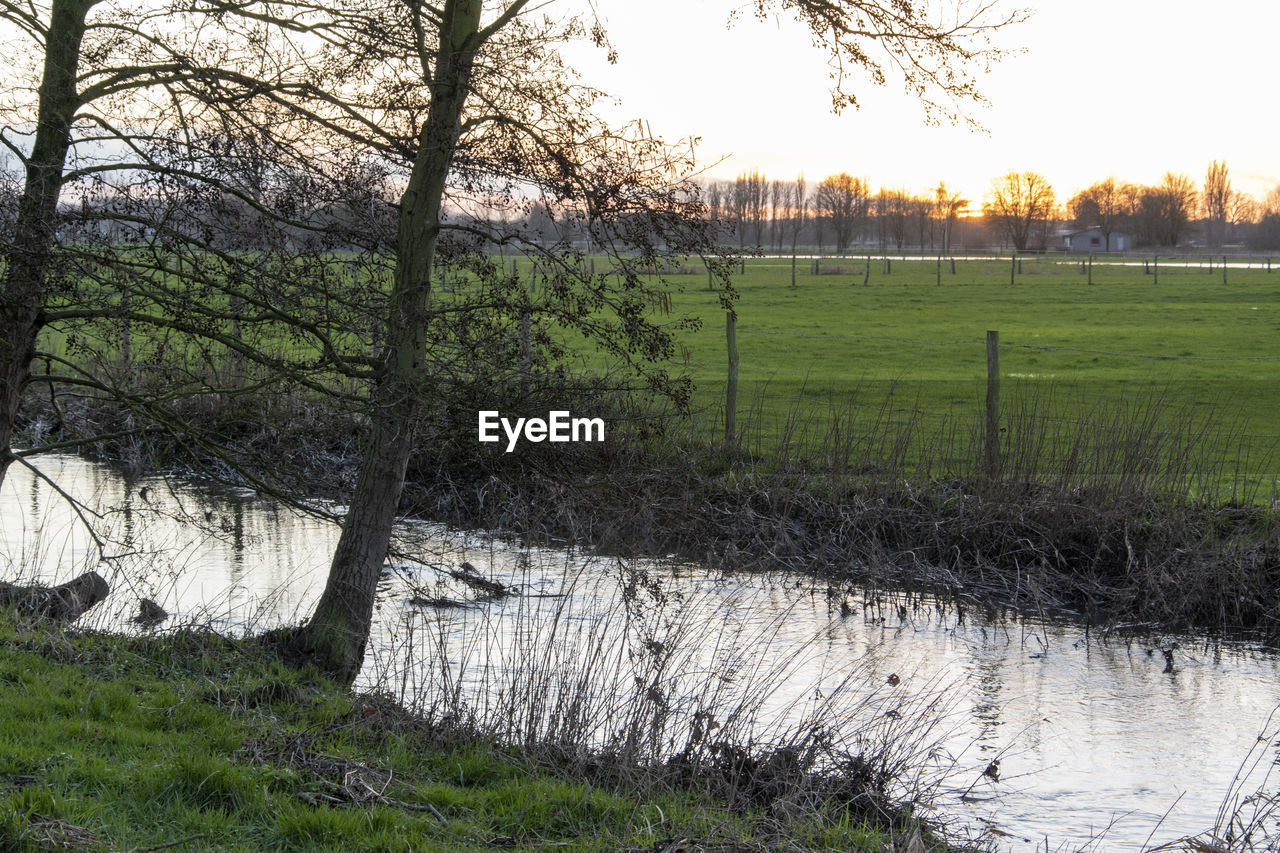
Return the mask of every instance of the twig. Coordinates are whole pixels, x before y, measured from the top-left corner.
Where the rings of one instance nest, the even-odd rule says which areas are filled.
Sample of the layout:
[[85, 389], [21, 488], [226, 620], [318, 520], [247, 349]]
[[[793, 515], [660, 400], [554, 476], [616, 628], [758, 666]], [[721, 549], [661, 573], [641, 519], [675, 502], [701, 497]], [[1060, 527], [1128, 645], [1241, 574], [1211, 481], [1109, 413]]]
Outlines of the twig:
[[157, 851], [187, 844], [205, 837], [206, 833], [200, 833], [179, 840], [153, 846], [132, 848], [128, 853], [150, 853], [150, 851]]

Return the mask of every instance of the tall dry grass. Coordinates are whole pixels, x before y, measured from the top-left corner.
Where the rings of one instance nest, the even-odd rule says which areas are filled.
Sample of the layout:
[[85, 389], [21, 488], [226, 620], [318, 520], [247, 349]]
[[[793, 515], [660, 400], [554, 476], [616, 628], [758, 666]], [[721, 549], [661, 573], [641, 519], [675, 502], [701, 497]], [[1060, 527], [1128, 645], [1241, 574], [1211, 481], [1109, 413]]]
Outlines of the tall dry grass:
[[[923, 809], [953, 767], [941, 743], [950, 735], [952, 703], [944, 684], [927, 684], [907, 694], [873, 676], [870, 662], [856, 659], [837, 662], [821, 632], [801, 644], [783, 636], [789, 612], [745, 619], [734, 597], [711, 585], [693, 593], [670, 588], [661, 575], [626, 562], [567, 555], [555, 592], [516, 596], [481, 607], [409, 613], [381, 643], [367, 686], [385, 692], [430, 724], [516, 749], [564, 772], [642, 790], [675, 784], [700, 788], [737, 808], [763, 810], [779, 820], [865, 820], [881, 826], [899, 825], [910, 811]], [[538, 590], [533, 572], [514, 585]]]

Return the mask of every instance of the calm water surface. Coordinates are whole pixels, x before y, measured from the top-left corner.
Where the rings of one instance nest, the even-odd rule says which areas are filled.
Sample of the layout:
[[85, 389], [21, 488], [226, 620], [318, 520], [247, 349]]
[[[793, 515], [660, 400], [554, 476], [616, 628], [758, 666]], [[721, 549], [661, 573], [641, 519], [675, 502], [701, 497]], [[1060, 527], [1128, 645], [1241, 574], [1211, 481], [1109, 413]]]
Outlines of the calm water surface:
[[[824, 588], [792, 576], [727, 577], [688, 564], [625, 562], [561, 550], [528, 548], [428, 525], [405, 524], [398, 547], [415, 558], [396, 562], [383, 580], [372, 647], [362, 681], [429, 708], [445, 690], [494, 707], [541, 665], [614, 696], [641, 680], [696, 705], [712, 689], [721, 697], [762, 695], [759, 729], [783, 726], [816, 708], [828, 708], [828, 724], [871, 733], [929, 714], [933, 726], [912, 754], [926, 781], [940, 779], [937, 812], [977, 833], [994, 830], [1002, 846], [1018, 849], [1082, 841], [1106, 828], [1104, 849], [1139, 849], [1163, 816], [1151, 844], [1209, 829], [1243, 761], [1253, 760], [1243, 793], [1257, 791], [1277, 756], [1270, 715], [1280, 702], [1280, 665], [1274, 653], [1249, 645], [1162, 636], [1127, 638], [1002, 614], [963, 613], [917, 597]], [[91, 509], [97, 544], [51, 486], [15, 465], [0, 492], [0, 576], [62, 581], [93, 567], [112, 583], [112, 597], [87, 619], [126, 630], [141, 595], [155, 599], [179, 619], [199, 620], [242, 632], [302, 617], [318, 596], [337, 533], [333, 525], [243, 494], [213, 492], [156, 478], [128, 480], [103, 467], [68, 456], [39, 459], [39, 469]], [[463, 564], [521, 594], [491, 601], [455, 576]], [[1176, 643], [1174, 672], [1167, 672], [1161, 650]], [[457, 607], [410, 603], [414, 596], [465, 604]], [[998, 758], [998, 779], [982, 774]]]

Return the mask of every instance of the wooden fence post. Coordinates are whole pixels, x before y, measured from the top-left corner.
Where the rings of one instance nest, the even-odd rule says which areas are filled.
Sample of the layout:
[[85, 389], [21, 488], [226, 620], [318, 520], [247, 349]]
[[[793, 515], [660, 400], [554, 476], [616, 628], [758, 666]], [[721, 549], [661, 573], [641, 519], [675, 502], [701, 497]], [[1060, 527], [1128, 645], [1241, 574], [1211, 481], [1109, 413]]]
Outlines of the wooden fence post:
[[1088, 259], [1088, 279], [1087, 283], [1091, 285], [1093, 284], [1092, 275], [1092, 268], [1094, 256], [1091, 252]]
[[[230, 359], [230, 375], [227, 383], [230, 388], [240, 390], [245, 386], [247, 373], [245, 355], [237, 348], [233, 347]], [[243, 309], [243, 302], [239, 296], [232, 296], [229, 303], [231, 316], [230, 331], [231, 338], [238, 344], [242, 343], [242, 330], [241, 317]]]
[[1014, 253], [1011, 257], [1010, 278], [1010, 283], [1012, 286], [1015, 282], [1015, 277], [1017, 262], [1016, 249]]
[[131, 321], [129, 316], [132, 309], [132, 299], [131, 290], [126, 286], [122, 289], [121, 300], [121, 306], [124, 316], [120, 333], [120, 358], [122, 366], [127, 370], [132, 378]]
[[732, 450], [736, 443], [736, 413], [738, 390], [739, 359], [736, 341], [736, 313], [732, 311], [726, 311], [726, 331], [728, 362], [728, 368], [726, 396], [725, 443], [726, 450]]
[[1227, 283], [1227, 259], [1225, 254], [1222, 259], [1222, 272], [1223, 284], [1226, 285]]
[[985, 463], [987, 476], [993, 479], [998, 476], [1000, 468], [999, 396], [1000, 388], [999, 355], [998, 347], [999, 335], [998, 331], [989, 330], [986, 334], [987, 372], [986, 416], [985, 427]]
[[941, 258], [942, 257], [938, 256], [936, 264], [936, 285], [940, 286], [941, 282], [942, 269]]
[[871, 260], [870, 255], [867, 254], [864, 275], [864, 286], [869, 286], [869, 281], [871, 265]]
[[797, 258], [793, 252], [791, 263], [791, 285], [793, 288], [797, 286], [796, 273]]
[[531, 340], [531, 313], [528, 306], [524, 306], [521, 310], [519, 325], [520, 341], [520, 388], [522, 397], [528, 396], [529, 391], [532, 355]]
[[1152, 266], [1154, 278], [1154, 283], [1157, 284], [1159, 283], [1158, 260], [1158, 254], [1153, 257], [1153, 266]]

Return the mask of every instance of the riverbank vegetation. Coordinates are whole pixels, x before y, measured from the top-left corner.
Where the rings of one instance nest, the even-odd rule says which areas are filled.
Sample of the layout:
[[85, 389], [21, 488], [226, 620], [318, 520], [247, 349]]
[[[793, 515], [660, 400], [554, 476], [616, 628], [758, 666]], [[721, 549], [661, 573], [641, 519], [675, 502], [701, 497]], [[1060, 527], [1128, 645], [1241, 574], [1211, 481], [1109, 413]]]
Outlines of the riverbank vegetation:
[[[699, 742], [666, 763], [634, 764], [572, 740], [529, 742], [514, 746], [460, 719], [425, 719], [377, 692], [352, 693], [311, 670], [287, 668], [252, 642], [231, 640], [199, 628], [133, 637], [20, 623], [0, 614], [0, 706], [0, 846], [7, 850], [135, 850], [154, 849], [293, 850], [439, 850], [559, 848], [577, 850], [929, 850], [938, 845], [931, 833], [910, 818], [909, 803], [893, 803], [883, 794], [890, 781], [870, 753], [817, 767], [797, 745], [729, 744], [707, 732], [707, 743], [721, 742], [720, 758], [703, 764], [690, 760]], [[828, 744], [824, 759], [839, 754]]]
[[917, 421], [903, 423], [886, 410], [883, 421], [858, 431], [845, 430], [840, 408], [820, 422], [798, 417], [788, 442], [765, 444], [759, 456], [742, 447], [729, 452], [693, 431], [672, 431], [659, 441], [619, 442], [607, 460], [569, 453], [528, 455], [520, 460], [493, 456], [450, 476], [415, 476], [407, 492], [421, 512], [529, 537], [573, 540], [624, 553], [678, 554], [727, 570], [788, 568], [815, 575], [826, 583], [925, 587], [953, 600], [1080, 617], [1093, 624], [1142, 623], [1167, 629], [1261, 630], [1274, 638], [1280, 604], [1280, 555], [1274, 511], [1246, 500], [1221, 502], [1199, 496], [1225, 472], [1194, 426], [1170, 430], [1170, 411], [1154, 398], [1087, 412], [1083, 424], [1065, 424], [1027, 408], [1008, 418], [999, 472], [983, 471], [984, 437], [970, 424], [937, 429]]

